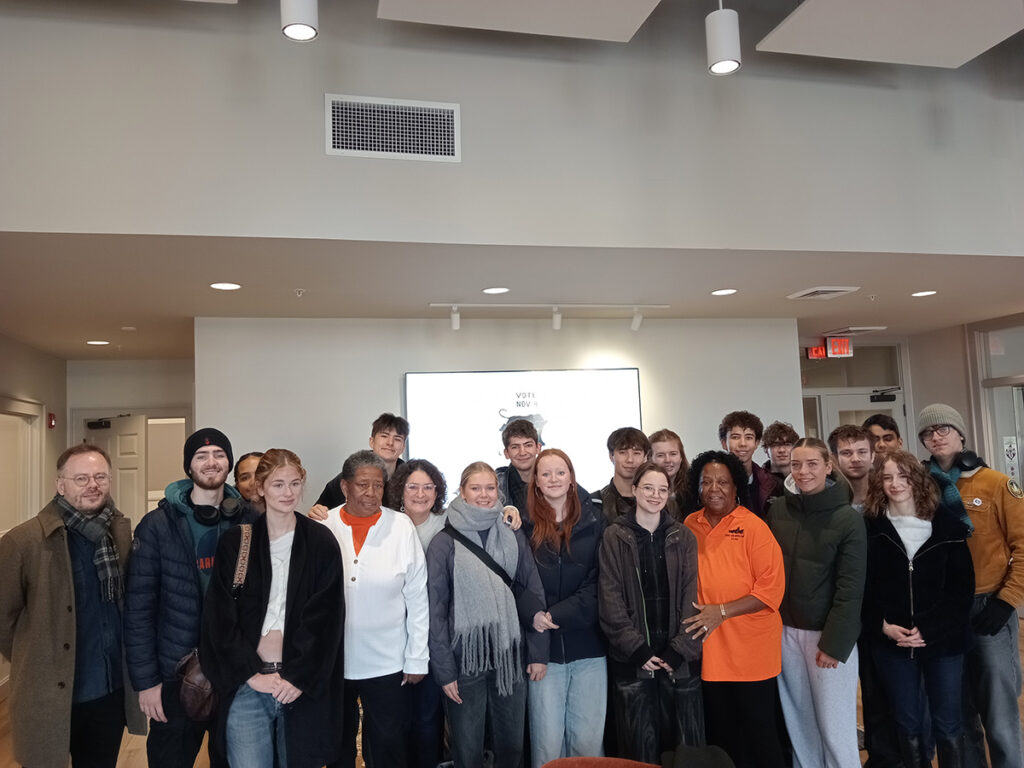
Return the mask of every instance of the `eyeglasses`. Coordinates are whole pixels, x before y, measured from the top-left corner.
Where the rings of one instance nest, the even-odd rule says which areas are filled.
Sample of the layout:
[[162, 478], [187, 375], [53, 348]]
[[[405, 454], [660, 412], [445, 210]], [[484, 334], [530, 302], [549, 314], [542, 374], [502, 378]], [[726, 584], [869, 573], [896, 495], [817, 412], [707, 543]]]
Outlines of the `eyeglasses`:
[[71, 481], [76, 487], [83, 488], [89, 484], [90, 480], [94, 482], [98, 486], [104, 486], [109, 485], [112, 479], [111, 475], [107, 473], [97, 473], [92, 475], [86, 474], [80, 474], [72, 476], [62, 476], [63, 478]]
[[428, 493], [435, 492], [436, 486], [431, 483], [429, 484], [406, 484], [404, 487], [406, 491], [415, 494], [421, 491]]
[[937, 425], [939, 426], [926, 428], [920, 432], [920, 438], [924, 441], [928, 441], [936, 434], [941, 437], [947, 436], [953, 428], [951, 425]]
[[667, 497], [669, 493], [669, 489], [666, 487], [657, 487], [647, 484], [639, 486], [641, 492], [648, 496], [663, 496]]

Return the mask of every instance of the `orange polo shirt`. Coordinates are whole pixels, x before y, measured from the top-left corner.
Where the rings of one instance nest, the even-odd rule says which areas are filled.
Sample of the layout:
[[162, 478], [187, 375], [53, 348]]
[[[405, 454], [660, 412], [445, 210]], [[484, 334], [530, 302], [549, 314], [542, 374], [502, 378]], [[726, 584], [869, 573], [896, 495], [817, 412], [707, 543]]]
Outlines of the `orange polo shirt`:
[[695, 534], [698, 546], [698, 602], [704, 605], [720, 605], [752, 594], [769, 607], [754, 613], [728, 618], [708, 637], [703, 646], [702, 679], [710, 681], [761, 681], [777, 676], [781, 670], [782, 619], [778, 611], [785, 589], [785, 576], [781, 550], [766, 523], [744, 507], [737, 507], [712, 529], [702, 509], [686, 518], [683, 523]]

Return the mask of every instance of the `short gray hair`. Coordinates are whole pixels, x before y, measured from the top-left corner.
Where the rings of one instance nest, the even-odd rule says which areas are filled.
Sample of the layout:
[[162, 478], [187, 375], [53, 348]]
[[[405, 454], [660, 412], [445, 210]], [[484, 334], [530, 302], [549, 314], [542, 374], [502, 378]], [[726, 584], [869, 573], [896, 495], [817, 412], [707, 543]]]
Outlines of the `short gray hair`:
[[363, 467], [372, 467], [377, 468], [381, 471], [384, 482], [386, 483], [388, 479], [388, 474], [387, 467], [383, 459], [371, 450], [365, 449], [356, 452], [349, 456], [344, 462], [341, 475], [341, 479], [347, 481], [353, 480], [357, 471]]

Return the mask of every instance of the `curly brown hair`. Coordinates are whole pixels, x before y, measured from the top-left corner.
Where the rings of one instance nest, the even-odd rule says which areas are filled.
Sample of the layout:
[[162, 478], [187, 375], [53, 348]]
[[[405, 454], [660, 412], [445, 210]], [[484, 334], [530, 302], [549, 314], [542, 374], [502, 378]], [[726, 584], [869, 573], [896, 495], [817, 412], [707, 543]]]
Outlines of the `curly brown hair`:
[[876, 468], [871, 474], [865, 502], [865, 509], [864, 513], [866, 517], [878, 517], [884, 514], [888, 506], [888, 501], [883, 488], [883, 477], [886, 465], [890, 462], [894, 462], [899, 470], [906, 475], [910, 484], [915, 508], [915, 515], [921, 520], [931, 520], [938, 505], [939, 495], [936, 483], [931, 479], [922, 463], [911, 453], [904, 451], [894, 451], [883, 455], [877, 463]]

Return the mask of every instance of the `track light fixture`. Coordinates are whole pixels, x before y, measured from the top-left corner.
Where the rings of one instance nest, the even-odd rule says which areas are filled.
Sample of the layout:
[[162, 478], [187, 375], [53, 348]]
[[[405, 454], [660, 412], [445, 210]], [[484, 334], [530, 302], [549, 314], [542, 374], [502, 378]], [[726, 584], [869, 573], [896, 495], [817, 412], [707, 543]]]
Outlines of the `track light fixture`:
[[722, 8], [722, 0], [719, 0], [719, 9], [707, 15], [705, 21], [708, 70], [711, 75], [728, 75], [738, 70], [741, 66], [741, 56], [738, 15], [735, 10]]
[[561, 330], [562, 320], [562, 315], [558, 307], [554, 306], [552, 312], [552, 329], [556, 331]]
[[451, 329], [454, 331], [458, 331], [460, 328], [460, 315], [459, 310], [457, 305], [452, 305], [450, 317], [451, 323]]
[[635, 308], [633, 311], [633, 315], [630, 327], [634, 332], [639, 330], [643, 321], [643, 315], [640, 310]]
[[318, 0], [280, 0], [282, 33], [289, 39], [301, 42], [310, 41], [316, 38], [318, 34]]

